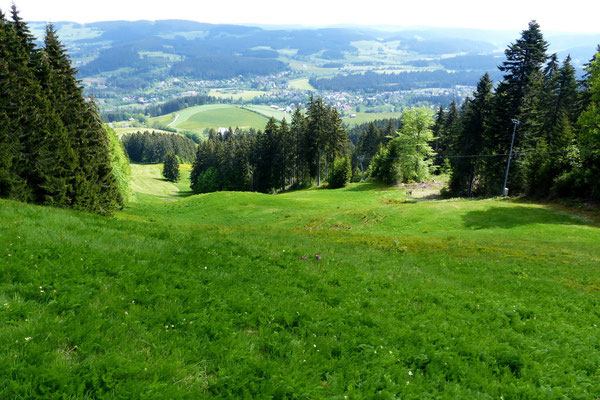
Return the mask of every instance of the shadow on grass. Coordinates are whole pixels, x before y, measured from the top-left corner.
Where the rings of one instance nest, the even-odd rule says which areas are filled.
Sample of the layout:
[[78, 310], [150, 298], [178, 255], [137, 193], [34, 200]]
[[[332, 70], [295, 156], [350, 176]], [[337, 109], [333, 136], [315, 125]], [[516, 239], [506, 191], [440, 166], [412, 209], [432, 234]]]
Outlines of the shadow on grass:
[[514, 227], [535, 224], [574, 225], [598, 226], [584, 216], [568, 213], [562, 213], [542, 208], [537, 208], [522, 206], [515, 206], [513, 207], [494, 207], [484, 210], [470, 211], [463, 216], [463, 222], [466, 227], [470, 227], [474, 229], [501, 228], [509, 229]]
[[390, 186], [377, 182], [366, 182], [358, 184], [357, 184], [353, 186], [346, 189], [348, 191], [366, 191], [384, 189], [390, 188]]
[[183, 198], [189, 197], [194, 195], [194, 192], [191, 190], [180, 190], [176, 195], [175, 193], [174, 197]]

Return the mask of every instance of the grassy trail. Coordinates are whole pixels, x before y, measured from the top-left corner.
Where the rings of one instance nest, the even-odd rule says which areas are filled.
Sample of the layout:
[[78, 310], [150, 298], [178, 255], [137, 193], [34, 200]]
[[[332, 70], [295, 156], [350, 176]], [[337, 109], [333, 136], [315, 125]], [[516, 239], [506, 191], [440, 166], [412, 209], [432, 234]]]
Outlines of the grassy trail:
[[173, 183], [166, 180], [162, 175], [162, 164], [131, 164], [132, 177], [131, 184], [131, 188], [134, 193], [140, 194], [151, 195], [161, 197], [169, 197], [173, 198], [190, 195], [189, 182], [189, 175], [191, 168], [191, 164], [180, 164], [180, 173], [181, 177], [180, 181]]
[[[600, 392], [600, 226], [597, 212], [502, 200], [416, 202], [406, 198], [404, 191], [359, 183], [340, 190], [308, 190], [276, 195], [225, 192], [186, 197], [184, 180], [176, 197], [173, 188], [153, 181], [158, 166], [131, 166], [138, 186], [137, 200], [112, 218], [0, 200], [0, 398], [52, 398], [59, 394], [68, 398], [146, 398], [449, 399], [594, 399]], [[163, 201], [166, 195], [178, 201]]]

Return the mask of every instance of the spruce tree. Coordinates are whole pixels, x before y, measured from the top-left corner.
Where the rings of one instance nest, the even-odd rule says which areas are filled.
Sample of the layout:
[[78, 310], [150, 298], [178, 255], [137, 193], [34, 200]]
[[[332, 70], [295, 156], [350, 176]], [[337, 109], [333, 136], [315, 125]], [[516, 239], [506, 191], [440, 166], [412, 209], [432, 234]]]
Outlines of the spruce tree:
[[357, 149], [359, 156], [364, 157], [363, 166], [367, 169], [371, 160], [377, 153], [383, 142], [381, 134], [373, 122], [371, 122], [368, 126], [367, 130], [362, 133], [358, 140]]
[[[547, 59], [546, 51], [548, 46], [536, 21], [531, 21], [527, 29], [521, 33], [521, 37], [505, 51], [506, 59], [499, 68], [505, 74], [497, 89], [494, 98], [494, 108], [493, 117], [490, 123], [490, 133], [486, 139], [486, 147], [490, 152], [505, 154], [509, 152], [513, 130], [513, 118], [521, 122], [515, 141], [515, 151], [525, 150], [537, 141], [540, 130], [538, 117], [539, 105], [543, 84], [543, 67]], [[487, 172], [486, 193], [493, 195], [501, 193], [501, 187], [504, 177], [504, 167], [506, 160], [499, 157], [489, 160], [486, 166]], [[512, 191], [517, 193], [524, 190], [524, 166], [522, 160], [515, 160], [511, 169], [509, 180]]]
[[586, 109], [578, 118], [579, 132], [577, 140], [579, 148], [581, 152], [582, 164], [578, 173], [578, 178], [582, 183], [578, 194], [598, 200], [600, 199], [600, 169], [600, 136], [600, 53], [599, 51], [587, 69], [589, 86], [589, 103]]
[[317, 185], [320, 186], [321, 182], [322, 163], [326, 145], [327, 113], [322, 98], [314, 99], [311, 95], [307, 109], [307, 124], [306, 129], [304, 151], [310, 177], [317, 180]]
[[178, 182], [180, 175], [179, 167], [179, 163], [176, 155], [172, 152], [168, 152], [165, 156], [163, 163], [163, 169], [162, 174], [164, 178], [172, 182]]
[[294, 179], [296, 184], [300, 185], [308, 179], [308, 171], [306, 157], [307, 152], [305, 148], [307, 142], [305, 138], [306, 132], [306, 119], [303, 115], [299, 107], [297, 107], [293, 113], [290, 128], [290, 133], [293, 138], [293, 150], [295, 154]]
[[[489, 121], [492, 110], [492, 80], [487, 72], [480, 80], [472, 99], [467, 100], [459, 131], [453, 139], [451, 146], [453, 154], [464, 155], [480, 155], [483, 151], [484, 137], [489, 128]], [[481, 182], [481, 168], [485, 160], [478, 157], [459, 157], [451, 159], [452, 171], [449, 184], [449, 190], [452, 195], [470, 197], [477, 192], [476, 182]]]
[[109, 142], [107, 133], [103, 127], [95, 104], [84, 98], [82, 89], [75, 77], [76, 70], [72, 67], [63, 45], [59, 41], [53, 26], [49, 25], [46, 30], [46, 34], [44, 42], [47, 56], [55, 78], [51, 84], [57, 100], [57, 111], [67, 131], [71, 145], [77, 157], [70, 185], [72, 191], [70, 195], [74, 207], [104, 213], [122, 206], [123, 200], [116, 181], [112, 173]]
[[443, 130], [445, 123], [445, 115], [444, 108], [441, 104], [435, 116], [435, 121], [432, 127], [432, 132], [434, 136], [434, 140], [435, 142], [433, 147], [436, 154], [438, 154], [440, 149], [440, 144], [441, 138], [444, 134]]

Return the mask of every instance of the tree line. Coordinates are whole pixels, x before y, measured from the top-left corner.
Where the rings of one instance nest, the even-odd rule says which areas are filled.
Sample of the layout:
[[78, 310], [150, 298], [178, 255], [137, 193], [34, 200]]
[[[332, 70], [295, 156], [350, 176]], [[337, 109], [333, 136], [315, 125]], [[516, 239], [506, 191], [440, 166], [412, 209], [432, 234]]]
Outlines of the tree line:
[[213, 96], [203, 95], [196, 95], [192, 96], [185, 96], [167, 101], [161, 104], [150, 105], [143, 108], [136, 108], [124, 109], [113, 111], [107, 111], [102, 114], [102, 121], [107, 122], [123, 121], [140, 114], [152, 117], [156, 117], [175, 112], [189, 107], [208, 104], [227, 103], [231, 103], [231, 99], [225, 98], [218, 98]]
[[480, 78], [475, 93], [460, 106], [454, 101], [446, 108], [440, 107], [433, 117], [431, 112], [417, 109], [404, 113], [399, 131], [373, 124], [363, 127], [352, 158], [354, 166], [361, 165], [371, 177], [390, 183], [401, 181], [422, 181], [431, 173], [450, 172], [450, 180], [447, 194], [451, 196], [496, 196], [504, 193], [504, 182], [511, 145], [513, 150], [507, 185], [511, 193], [537, 197], [563, 197], [600, 198], [600, 110], [600, 52], [587, 64], [584, 79], [578, 82], [570, 56], [561, 61], [556, 54], [547, 55], [548, 44], [544, 39], [538, 24], [533, 20], [517, 40], [505, 52], [505, 61], [498, 67], [504, 77], [495, 85], [487, 73]]
[[[514, 133], [514, 155], [511, 162], [507, 185], [512, 193], [537, 197], [560, 196], [600, 198], [600, 181], [597, 176], [600, 171], [598, 110], [600, 87], [600, 79], [598, 55], [586, 66], [586, 74], [582, 81], [578, 81], [569, 55], [561, 63], [556, 54], [547, 55], [548, 44], [544, 39], [538, 24], [533, 20], [517, 40], [505, 51], [506, 60], [498, 67], [504, 77], [495, 87], [489, 75], [485, 74], [480, 80], [474, 93], [460, 108], [453, 104], [446, 110], [439, 108], [434, 128], [435, 146], [439, 158], [449, 157], [452, 172], [449, 187], [449, 194], [457, 196], [482, 196], [497, 195], [503, 192], [506, 168]], [[482, 157], [464, 157], [460, 155], [486, 155]]]
[[367, 93], [372, 93], [384, 91], [388, 92], [393, 91], [409, 90], [419, 88], [449, 88], [459, 85], [472, 85], [479, 77], [479, 72], [475, 71], [460, 71], [453, 73], [448, 72], [444, 70], [437, 70], [435, 71], [419, 71], [395, 73], [380, 73], [369, 71], [364, 73], [343, 75], [339, 74], [329, 78], [318, 78], [312, 77], [309, 81], [311, 85], [320, 90], [347, 91], [361, 91]]
[[194, 141], [182, 135], [176, 134], [168, 134], [144, 131], [124, 135], [121, 139], [131, 162], [138, 163], [162, 163], [168, 153], [172, 153], [179, 158], [180, 162], [190, 163], [195, 159], [196, 153], [196, 145]]
[[85, 99], [68, 56], [52, 25], [47, 25], [42, 48], [38, 48], [28, 26], [20, 17], [17, 9], [13, 4], [9, 21], [0, 10], [0, 109], [0, 197], [29, 202], [74, 208], [101, 213], [108, 213], [122, 206], [124, 199], [119, 178], [126, 179], [124, 172], [119, 169], [122, 164], [111, 156], [108, 134], [101, 122], [95, 104]]
[[[293, 114], [289, 125], [284, 119], [279, 125], [272, 117], [268, 122], [263, 131], [234, 134], [230, 132], [223, 135], [219, 134], [211, 135], [209, 139], [199, 144], [191, 175], [191, 185], [195, 194], [221, 190], [256, 191], [267, 193], [282, 190], [291, 187], [302, 187], [316, 181], [317, 185], [321, 185], [323, 179], [334, 172], [335, 160], [346, 158], [350, 150], [350, 144], [340, 116], [336, 109], [323, 103], [321, 98], [315, 99], [311, 97], [308, 103], [305, 116], [298, 107]], [[338, 168], [346, 168], [346, 162], [337, 162]]]

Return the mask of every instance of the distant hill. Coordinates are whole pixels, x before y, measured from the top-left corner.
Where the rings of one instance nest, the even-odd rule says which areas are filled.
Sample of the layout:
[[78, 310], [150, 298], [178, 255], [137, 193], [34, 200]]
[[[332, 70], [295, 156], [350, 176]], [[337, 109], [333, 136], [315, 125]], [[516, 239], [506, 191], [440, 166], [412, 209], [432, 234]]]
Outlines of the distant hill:
[[[479, 76], [486, 72], [497, 75], [497, 67], [503, 60], [503, 50], [519, 33], [468, 29], [422, 28], [400, 29], [353, 26], [314, 28], [288, 26], [268, 27], [241, 25], [212, 24], [181, 20], [140, 21], [110, 21], [81, 24], [63, 21], [55, 24], [61, 39], [66, 45], [81, 78], [88, 87], [88, 94], [92, 95], [109, 109], [132, 103], [146, 104], [148, 98], [154, 103], [190, 92], [203, 92], [203, 87], [229, 87], [264, 91], [285, 90], [292, 79], [300, 77], [321, 81], [317, 87], [344, 90], [352, 88], [369, 91], [408, 90], [431, 87], [438, 88], [451, 88], [455, 85], [474, 86]], [[557, 52], [562, 60], [570, 53], [579, 70], [594, 54], [600, 35], [566, 34], [549, 34], [546, 39], [552, 44], [548, 53]], [[364, 87], [371, 82], [358, 76], [366, 71], [384, 73], [412, 72], [400, 77], [389, 77], [390, 82], [372, 88]], [[42, 37], [45, 23], [31, 22], [32, 33], [38, 38]], [[335, 81], [360, 80], [360, 84], [340, 84], [326, 80], [333, 77]], [[167, 86], [178, 79], [177, 88]], [[205, 86], [200, 81], [213, 81]]]

